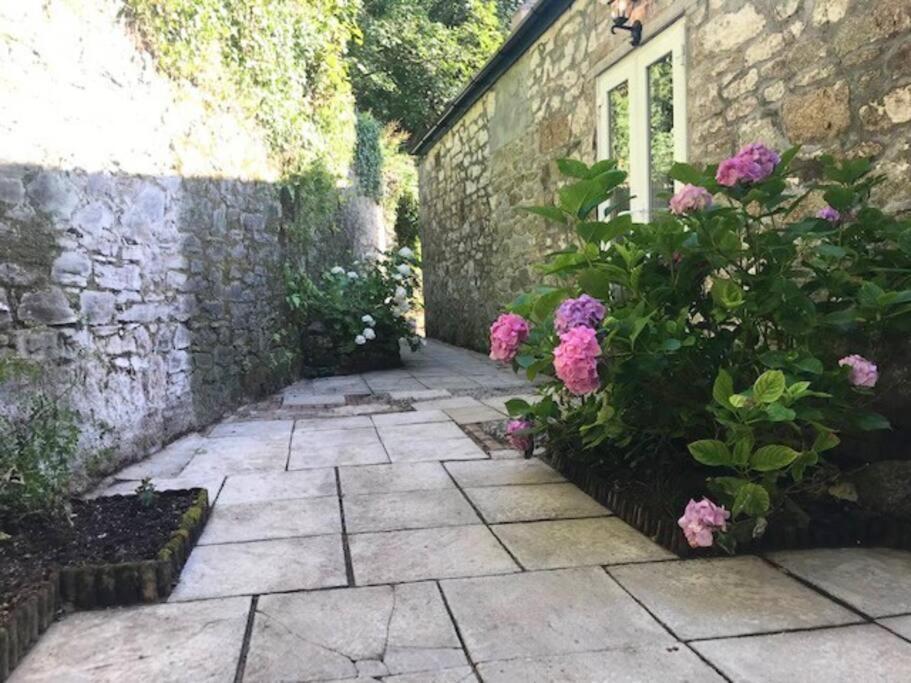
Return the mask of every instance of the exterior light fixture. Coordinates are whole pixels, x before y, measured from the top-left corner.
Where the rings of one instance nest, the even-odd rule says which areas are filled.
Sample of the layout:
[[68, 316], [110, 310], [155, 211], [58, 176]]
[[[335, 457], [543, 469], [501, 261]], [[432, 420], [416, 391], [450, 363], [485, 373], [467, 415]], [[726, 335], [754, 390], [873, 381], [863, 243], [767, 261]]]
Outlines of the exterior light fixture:
[[615, 34], [617, 29], [629, 31], [631, 35], [631, 46], [639, 46], [641, 42], [643, 28], [642, 24], [638, 19], [629, 24], [631, 15], [637, 0], [611, 0], [611, 16], [613, 24], [611, 28], [611, 34]]

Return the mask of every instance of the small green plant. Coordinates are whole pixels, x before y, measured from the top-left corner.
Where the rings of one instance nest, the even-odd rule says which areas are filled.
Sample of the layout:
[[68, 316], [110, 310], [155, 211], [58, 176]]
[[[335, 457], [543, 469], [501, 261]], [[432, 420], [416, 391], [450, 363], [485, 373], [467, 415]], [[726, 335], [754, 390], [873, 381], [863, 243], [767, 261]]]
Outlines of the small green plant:
[[148, 508], [152, 507], [156, 503], [159, 494], [155, 485], [150, 477], [144, 477], [136, 488], [134, 492], [137, 496], [140, 503], [143, 507]]

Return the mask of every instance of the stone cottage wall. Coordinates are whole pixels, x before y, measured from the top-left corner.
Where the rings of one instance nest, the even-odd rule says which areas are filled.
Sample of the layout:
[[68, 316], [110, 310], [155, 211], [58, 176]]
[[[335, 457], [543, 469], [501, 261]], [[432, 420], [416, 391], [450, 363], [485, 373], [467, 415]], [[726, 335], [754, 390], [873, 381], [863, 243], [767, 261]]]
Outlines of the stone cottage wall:
[[[687, 21], [687, 39], [689, 160], [699, 162], [716, 161], [748, 141], [760, 140], [779, 147], [802, 143], [802, 158], [810, 159], [823, 153], [877, 156], [877, 169], [889, 178], [879, 193], [880, 202], [892, 210], [911, 211], [911, 0], [890, 0], [868, 3], [852, 0], [652, 0], [640, 3], [646, 37], [684, 14]], [[514, 212], [514, 206], [552, 201], [559, 180], [553, 160], [569, 156], [593, 162], [596, 154], [595, 79], [630, 50], [627, 33], [610, 36], [609, 7], [598, 0], [578, 0], [425, 155], [421, 162], [421, 201], [428, 335], [470, 347], [486, 349], [487, 327], [504, 302], [538, 279], [530, 264], [563, 243], [558, 230], [541, 219]]]
[[281, 315], [283, 257], [280, 204], [266, 145], [257, 127], [189, 87], [177, 86], [159, 74], [117, 15], [120, 3], [109, 0], [86, 2], [51, 0], [0, 4], [0, 260], [0, 353], [10, 349], [42, 363], [59, 381], [72, 385], [70, 395], [85, 424], [85, 446], [105, 457], [88, 464], [104, 470], [152, 451], [177, 435], [210, 422], [242, 398], [259, 394], [276, 383], [268, 369], [268, 352]]

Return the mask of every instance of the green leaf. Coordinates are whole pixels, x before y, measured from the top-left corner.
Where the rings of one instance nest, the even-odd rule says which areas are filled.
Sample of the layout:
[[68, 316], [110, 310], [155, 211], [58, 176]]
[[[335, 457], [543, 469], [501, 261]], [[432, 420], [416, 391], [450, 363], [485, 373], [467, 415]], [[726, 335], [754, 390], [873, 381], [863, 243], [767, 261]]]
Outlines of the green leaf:
[[864, 431], [871, 431], [891, 429], [891, 425], [888, 419], [877, 413], [870, 411], [857, 411], [852, 416], [852, 421], [858, 428]]
[[756, 401], [768, 404], [775, 402], [783, 395], [786, 385], [784, 374], [779, 370], [769, 370], [762, 374], [755, 382], [753, 386], [753, 396]]
[[803, 479], [806, 469], [816, 465], [819, 461], [819, 456], [817, 452], [811, 450], [803, 453], [793, 462], [790, 468], [790, 472], [793, 480], [797, 483]]
[[682, 162], [677, 162], [672, 165], [669, 174], [671, 178], [680, 182], [695, 185], [701, 185], [705, 180], [705, 175], [693, 166]]
[[663, 341], [661, 345], [661, 350], [668, 352], [672, 352], [680, 349], [682, 345], [681, 341], [677, 339], [672, 338], [668, 338]]
[[771, 422], [786, 422], [793, 421], [796, 417], [796, 411], [786, 407], [780, 403], [776, 402], [766, 406], [765, 411], [768, 418]]
[[532, 411], [532, 407], [529, 403], [522, 399], [514, 398], [505, 402], [505, 406], [510, 416], [521, 416], [526, 415]]
[[583, 270], [578, 276], [578, 283], [583, 292], [598, 299], [609, 299], [611, 292], [611, 282], [606, 272], [596, 268]]
[[785, 445], [776, 444], [774, 445], [769, 445], [759, 448], [753, 455], [750, 462], [750, 467], [754, 470], [761, 472], [768, 472], [780, 470], [786, 468], [800, 456], [799, 452]]
[[688, 449], [695, 460], [705, 465], [712, 466], [730, 466], [732, 463], [732, 455], [729, 449], [723, 442], [716, 440], [699, 440], [688, 445]]
[[762, 487], [753, 483], [745, 483], [736, 494], [731, 515], [735, 517], [742, 512], [750, 516], [756, 516], [763, 515], [768, 512], [770, 505], [770, 498], [768, 492]]
[[579, 235], [588, 242], [598, 244], [610, 241], [625, 234], [631, 230], [633, 225], [632, 216], [628, 214], [624, 214], [615, 218], [608, 222], [592, 221], [580, 222], [576, 228]]
[[847, 481], [843, 481], [829, 487], [828, 492], [830, 495], [837, 499], [853, 502], [857, 502], [859, 497], [855, 485], [852, 483]]
[[749, 401], [749, 397], [742, 394], [734, 394], [729, 397], [728, 402], [735, 408], [742, 408], [748, 405]]
[[734, 393], [734, 389], [733, 380], [730, 374], [724, 369], [720, 369], [714, 383], [712, 395], [715, 401], [723, 407], [727, 408], [730, 407], [729, 399]]
[[611, 159], [606, 159], [597, 162], [590, 167], [589, 172], [589, 177], [596, 177], [610, 171], [616, 170], [616, 161]]
[[534, 363], [536, 359], [533, 355], [525, 354], [520, 354], [515, 358], [516, 362], [520, 367], [524, 369], [530, 367]]
[[717, 278], [713, 281], [711, 292], [712, 298], [716, 305], [725, 309], [732, 309], [740, 307], [744, 302], [744, 295], [742, 290], [734, 281], [724, 278]]
[[534, 318], [538, 321], [542, 321], [549, 317], [557, 306], [564, 300], [572, 294], [568, 289], [555, 289], [541, 295], [534, 304], [533, 311]]
[[584, 163], [574, 159], [558, 159], [556, 162], [558, 168], [563, 175], [587, 180], [590, 176], [590, 168]]
[[841, 187], [831, 187], [824, 193], [823, 197], [828, 204], [843, 214], [848, 212], [852, 207], [854, 200], [854, 193], [849, 189]]
[[807, 356], [801, 358], [794, 362], [794, 366], [799, 369], [812, 374], [822, 374], [824, 367], [822, 362], [816, 358], [811, 356]]
[[746, 433], [737, 439], [734, 444], [733, 453], [733, 464], [740, 467], [747, 465], [749, 462], [754, 444], [754, 438], [752, 433]]
[[713, 477], [707, 481], [713, 489], [723, 492], [732, 498], [735, 498], [737, 494], [743, 486], [749, 483], [748, 481], [737, 477]]
[[813, 443], [812, 450], [818, 453], [821, 453], [834, 448], [839, 445], [840, 441], [839, 437], [834, 432], [822, 430], [824, 431], [819, 431]]
[[555, 206], [519, 206], [517, 210], [541, 216], [555, 222], [566, 225], [567, 217], [565, 213]]

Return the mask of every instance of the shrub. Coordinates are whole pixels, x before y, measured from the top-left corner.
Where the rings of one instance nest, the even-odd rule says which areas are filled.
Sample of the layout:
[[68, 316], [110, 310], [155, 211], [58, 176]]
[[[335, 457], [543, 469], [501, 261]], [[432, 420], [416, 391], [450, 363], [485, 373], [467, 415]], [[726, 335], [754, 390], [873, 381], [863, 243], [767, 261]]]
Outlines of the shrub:
[[362, 193], [378, 202], [383, 198], [383, 151], [381, 145], [382, 128], [374, 117], [367, 113], [359, 113], [357, 118], [356, 141], [354, 160], [354, 169]]
[[719, 166], [673, 165], [672, 176], [685, 185], [670, 201], [671, 209], [647, 224], [634, 224], [629, 214], [598, 222], [590, 216], [626, 179], [612, 160], [589, 165], [562, 159], [557, 166], [571, 180], [559, 190], [557, 205], [525, 208], [559, 225], [571, 246], [547, 257], [540, 272], [551, 281], [518, 298], [508, 310], [531, 323], [526, 340], [518, 340], [506, 355], [530, 376], [549, 375], [544, 399], [534, 407], [517, 400], [509, 405], [514, 415], [533, 414], [554, 448], [582, 449], [612, 466], [650, 472], [677, 471], [688, 452], [709, 475], [709, 490], [731, 512], [731, 520], [712, 528], [725, 548], [765, 531], [768, 516], [796, 507], [795, 496], [839, 491], [838, 436], [888, 428], [889, 422], [870, 408], [875, 388], [888, 390], [891, 373], [885, 367], [880, 387], [878, 368], [863, 357], [890, 340], [905, 338], [911, 326], [911, 225], [868, 205], [871, 191], [879, 182], [867, 160], [838, 161], [822, 157], [823, 180], [809, 187], [829, 204], [818, 216], [798, 216], [809, 191], [794, 196], [788, 170], [796, 148], [780, 155], [753, 144]]
[[419, 226], [418, 203], [416, 197], [411, 193], [405, 193], [400, 198], [397, 205], [394, 228], [396, 240], [399, 245], [406, 246], [414, 248], [419, 238]]
[[309, 363], [324, 371], [331, 372], [379, 348], [398, 357], [399, 341], [404, 339], [415, 351], [422, 341], [414, 334], [414, 323], [408, 317], [413, 305], [419, 265], [413, 252], [405, 246], [398, 251], [388, 252], [377, 259], [355, 264], [349, 269], [337, 266], [325, 273], [317, 285], [303, 271], [290, 271], [286, 274], [288, 303], [294, 323], [307, 342], [319, 337], [326, 341], [327, 360], [313, 358], [316, 349], [304, 348], [305, 354], [310, 354]]
[[0, 382], [17, 383], [14, 387], [4, 386], [3, 391], [12, 393], [18, 399], [5, 404], [0, 414], [0, 524], [14, 524], [23, 516], [36, 515], [52, 518], [63, 518], [67, 509], [70, 479], [70, 463], [76, 452], [79, 436], [75, 415], [56, 397], [42, 391], [33, 391], [27, 388], [28, 378], [23, 379], [23, 372], [34, 376], [37, 371], [10, 359], [0, 359]]

